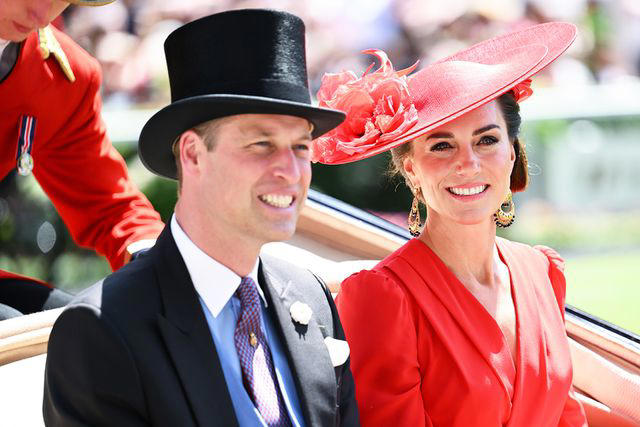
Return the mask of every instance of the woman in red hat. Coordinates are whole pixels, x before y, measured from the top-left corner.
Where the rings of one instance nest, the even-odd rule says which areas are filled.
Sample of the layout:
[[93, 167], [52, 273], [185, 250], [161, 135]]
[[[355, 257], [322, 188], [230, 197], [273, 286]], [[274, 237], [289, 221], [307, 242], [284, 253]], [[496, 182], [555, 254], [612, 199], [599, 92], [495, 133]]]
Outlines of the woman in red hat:
[[[356, 393], [363, 425], [433, 426], [586, 426], [584, 411], [572, 393], [572, 368], [564, 321], [565, 282], [562, 259], [549, 247], [532, 247], [496, 237], [496, 227], [510, 225], [515, 218], [511, 192], [524, 190], [528, 182], [526, 153], [518, 137], [520, 122], [518, 102], [531, 95], [530, 78], [564, 52], [576, 37], [575, 25], [550, 22], [486, 41], [409, 75], [413, 68], [396, 72], [382, 51], [366, 51], [378, 56], [383, 66], [358, 78], [351, 71], [325, 76], [318, 97], [320, 105], [347, 111], [347, 121], [313, 143], [314, 160], [331, 164], [350, 162], [391, 150], [394, 169], [402, 175], [415, 196], [410, 215], [410, 230], [415, 237], [370, 270], [358, 273], [343, 281], [337, 304], [351, 350], [351, 364], [356, 383]], [[426, 204], [427, 218], [420, 226], [418, 203]]]

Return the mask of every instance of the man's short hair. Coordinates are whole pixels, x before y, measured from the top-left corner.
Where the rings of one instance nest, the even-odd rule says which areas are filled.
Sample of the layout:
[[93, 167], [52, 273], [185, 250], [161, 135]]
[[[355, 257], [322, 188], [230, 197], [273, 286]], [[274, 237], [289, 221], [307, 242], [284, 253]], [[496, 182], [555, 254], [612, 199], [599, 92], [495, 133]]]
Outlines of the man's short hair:
[[[205, 145], [208, 151], [212, 151], [215, 147], [216, 143], [216, 131], [224, 118], [217, 118], [199, 124], [186, 131], [194, 131], [199, 137], [203, 139]], [[182, 173], [180, 159], [180, 150], [179, 143], [182, 136], [183, 132], [172, 142], [172, 151], [175, 158], [178, 182], [178, 195], [180, 194], [182, 179]]]

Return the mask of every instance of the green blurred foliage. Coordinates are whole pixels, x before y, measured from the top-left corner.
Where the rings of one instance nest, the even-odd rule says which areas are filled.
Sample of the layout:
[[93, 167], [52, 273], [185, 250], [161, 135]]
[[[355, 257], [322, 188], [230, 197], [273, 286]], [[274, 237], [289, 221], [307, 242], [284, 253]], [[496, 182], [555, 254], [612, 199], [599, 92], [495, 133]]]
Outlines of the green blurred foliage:
[[640, 216], [633, 212], [621, 213], [602, 213], [598, 215], [587, 215], [583, 216], [573, 213], [546, 213], [537, 212], [517, 216], [515, 224], [507, 229], [499, 230], [499, 235], [509, 239], [530, 244], [544, 244], [566, 254], [602, 253], [607, 251], [622, 250], [628, 248], [638, 248], [640, 244]]
[[107, 261], [103, 258], [90, 253], [79, 253], [71, 252], [60, 255], [51, 266], [51, 275], [56, 286], [68, 292], [75, 294], [110, 273], [111, 269]]
[[527, 122], [523, 124], [523, 134], [528, 146], [526, 147], [528, 154], [531, 150], [530, 143], [543, 148], [548, 145], [556, 143], [560, 138], [562, 136], [566, 134], [568, 127], [568, 122], [565, 120], [544, 120], [546, 121], [532, 122]]
[[565, 271], [567, 282], [567, 303], [633, 332], [640, 335], [640, 311], [637, 306], [640, 296], [640, 288], [636, 280], [640, 275], [640, 252], [636, 251], [619, 252], [598, 254], [576, 257], [567, 261]]
[[333, 165], [313, 164], [313, 171], [312, 188], [365, 210], [384, 212], [408, 212], [413, 196], [401, 177], [391, 178], [387, 172], [390, 158], [389, 152], [384, 154], [360, 161], [342, 165]]
[[177, 198], [177, 181], [156, 177], [157, 178], [150, 179], [141, 189], [150, 201], [154, 207], [160, 214], [163, 222], [167, 223], [172, 215]]

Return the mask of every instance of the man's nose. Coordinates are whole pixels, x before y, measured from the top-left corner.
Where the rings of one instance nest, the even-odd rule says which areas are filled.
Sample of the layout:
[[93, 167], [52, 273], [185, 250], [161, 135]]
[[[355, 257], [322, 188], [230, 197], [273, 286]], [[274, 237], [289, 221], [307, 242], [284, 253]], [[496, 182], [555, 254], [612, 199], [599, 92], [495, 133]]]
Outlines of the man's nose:
[[278, 152], [276, 161], [274, 167], [274, 171], [275, 175], [285, 180], [289, 183], [295, 183], [299, 181], [301, 176], [301, 160], [291, 148], [283, 149]]

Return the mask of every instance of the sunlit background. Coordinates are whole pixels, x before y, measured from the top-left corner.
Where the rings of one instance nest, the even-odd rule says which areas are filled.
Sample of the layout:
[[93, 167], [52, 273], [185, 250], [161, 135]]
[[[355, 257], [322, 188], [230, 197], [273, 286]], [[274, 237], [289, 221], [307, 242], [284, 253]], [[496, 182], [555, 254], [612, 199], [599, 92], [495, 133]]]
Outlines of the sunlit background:
[[[68, 7], [59, 25], [100, 61], [103, 69], [104, 114], [112, 141], [129, 162], [131, 174], [166, 221], [175, 201], [175, 183], [151, 175], [140, 163], [136, 154], [136, 140], [142, 125], [155, 110], [170, 101], [162, 42], [171, 31], [192, 19], [223, 10], [248, 7], [268, 7], [290, 11], [302, 17], [307, 25], [307, 47], [310, 84], [315, 94], [323, 73], [348, 69], [363, 72], [374, 58], [358, 53], [365, 48], [385, 49], [397, 69], [405, 67], [420, 59], [422, 66], [470, 44], [507, 31], [550, 20], [570, 21], [579, 27], [579, 37], [567, 53], [533, 80], [534, 96], [522, 103], [523, 132], [531, 164], [532, 183], [528, 191], [516, 195], [517, 223], [502, 234], [514, 240], [555, 247], [567, 260], [568, 303], [640, 334], [640, 130], [640, 3], [636, 0], [446, 0], [323, 0], [253, 1], [169, 0], [119, 0], [108, 6], [97, 8]], [[75, 293], [109, 272], [106, 262], [88, 251], [76, 248], [54, 209], [33, 179], [12, 174], [0, 183], [0, 268], [34, 275]], [[411, 197], [402, 184], [384, 177], [388, 158], [383, 155], [351, 165], [329, 167], [315, 164], [313, 188], [404, 225]]]

